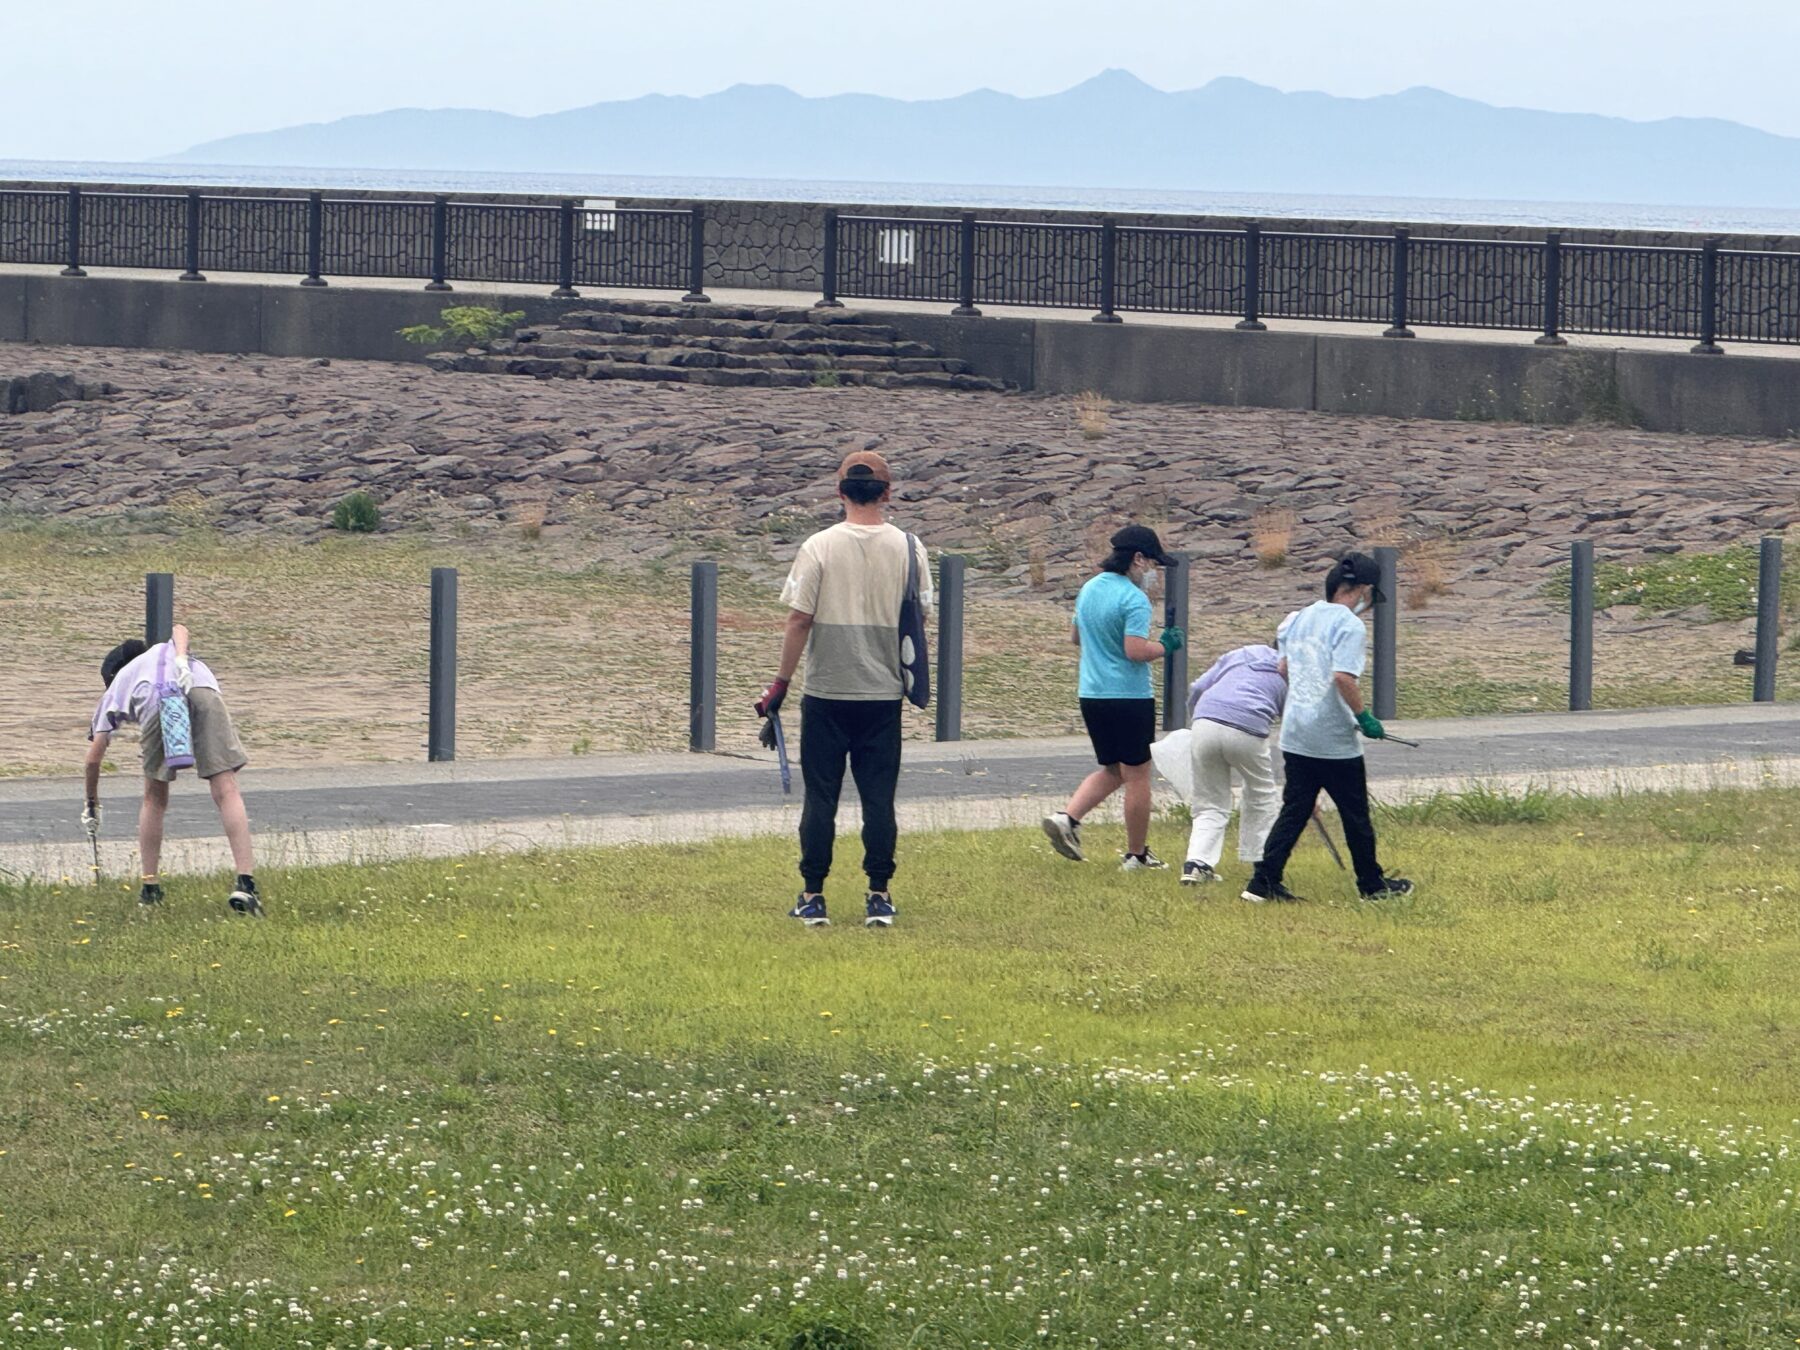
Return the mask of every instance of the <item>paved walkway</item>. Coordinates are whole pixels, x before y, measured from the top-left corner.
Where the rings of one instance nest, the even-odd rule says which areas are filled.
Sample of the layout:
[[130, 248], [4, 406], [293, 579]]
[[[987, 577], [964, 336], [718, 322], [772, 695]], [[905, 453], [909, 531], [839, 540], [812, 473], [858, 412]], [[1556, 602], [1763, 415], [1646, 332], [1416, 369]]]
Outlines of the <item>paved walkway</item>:
[[[660, 755], [344, 766], [330, 769], [247, 771], [243, 782], [264, 859], [292, 863], [553, 846], [667, 842], [790, 832], [797, 821], [798, 797], [783, 798], [771, 756], [757, 755]], [[1515, 791], [1531, 785], [1581, 792], [1800, 784], [1800, 705], [1739, 706], [1626, 713], [1547, 714], [1391, 724], [1396, 733], [1422, 740], [1417, 750], [1390, 744], [1370, 746], [1369, 766], [1376, 796], [1391, 803], [1482, 784]], [[899, 793], [908, 829], [1006, 826], [1028, 823], [1059, 804], [1091, 764], [1084, 739], [1060, 739], [910, 745]], [[82, 793], [74, 771], [66, 778], [0, 782], [0, 873], [86, 878], [91, 860], [77, 823]], [[168, 814], [166, 872], [217, 870], [227, 861], [205, 786], [191, 780], [177, 785]], [[102, 787], [108, 810], [102, 863], [109, 874], [126, 875], [133, 867], [137, 780], [115, 774]], [[850, 794], [842, 824], [857, 818]]]
[[[1535, 330], [1439, 327], [1414, 323], [1416, 338], [1425, 341], [1475, 342], [1531, 346], [1540, 334]], [[1606, 350], [1685, 352], [1692, 344], [1691, 339], [1665, 339], [1606, 334], [1563, 334], [1570, 347]], [[707, 290], [712, 301], [722, 303], [806, 307], [818, 302], [819, 292], [717, 287]], [[456, 281], [449, 303], [547, 298], [550, 288], [498, 282]], [[1266, 318], [1270, 332], [1347, 336], [1376, 336], [1386, 325], [1384, 320], [1355, 323], [1314, 320]], [[1232, 330], [1239, 316], [1168, 314], [1132, 311], [1121, 316], [1125, 322], [1152, 326]], [[950, 302], [926, 302], [844, 296], [844, 303], [857, 310], [945, 315], [954, 307]], [[982, 304], [981, 312], [986, 317], [1086, 322], [1092, 311]], [[331, 288], [422, 291], [422, 278], [329, 277]], [[297, 274], [209, 272], [207, 284], [297, 286]], [[581, 297], [670, 301], [678, 298], [679, 291], [583, 287]], [[176, 281], [177, 273], [88, 266], [89, 276]], [[1800, 346], [1728, 344], [1728, 349], [1772, 358], [1800, 359]], [[60, 264], [0, 264], [0, 274], [57, 276]]]

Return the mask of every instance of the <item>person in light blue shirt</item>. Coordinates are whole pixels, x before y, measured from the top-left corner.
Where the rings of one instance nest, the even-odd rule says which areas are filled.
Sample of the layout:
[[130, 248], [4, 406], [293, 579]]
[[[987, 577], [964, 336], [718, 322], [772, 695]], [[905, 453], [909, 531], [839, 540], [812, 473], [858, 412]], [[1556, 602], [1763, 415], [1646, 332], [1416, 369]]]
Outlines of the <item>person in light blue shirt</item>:
[[1079, 703], [1099, 767], [1074, 792], [1065, 810], [1044, 818], [1043, 829], [1058, 853], [1075, 861], [1084, 861], [1079, 835], [1082, 818], [1123, 787], [1127, 845], [1122, 865], [1125, 870], [1164, 868], [1146, 843], [1151, 807], [1151, 745], [1156, 733], [1156, 712], [1150, 666], [1181, 648], [1186, 638], [1179, 627], [1166, 627], [1156, 641], [1149, 638], [1153, 612], [1143, 584], [1151, 569], [1172, 564], [1153, 529], [1135, 524], [1115, 532], [1110, 541], [1112, 552], [1078, 594], [1071, 636], [1080, 649]]
[[1378, 861], [1359, 734], [1374, 740], [1386, 735], [1382, 724], [1364, 708], [1358, 680], [1364, 668], [1367, 638], [1360, 615], [1369, 604], [1385, 600], [1378, 587], [1379, 565], [1365, 553], [1349, 553], [1332, 567], [1325, 581], [1325, 598], [1285, 619], [1278, 633], [1279, 649], [1287, 664], [1288, 694], [1280, 739], [1286, 776], [1281, 809], [1242, 899], [1255, 902], [1297, 899], [1282, 883], [1285, 864], [1315, 808], [1319, 791], [1326, 792], [1338, 808], [1362, 897], [1373, 900], [1412, 892], [1412, 882], [1385, 875]]

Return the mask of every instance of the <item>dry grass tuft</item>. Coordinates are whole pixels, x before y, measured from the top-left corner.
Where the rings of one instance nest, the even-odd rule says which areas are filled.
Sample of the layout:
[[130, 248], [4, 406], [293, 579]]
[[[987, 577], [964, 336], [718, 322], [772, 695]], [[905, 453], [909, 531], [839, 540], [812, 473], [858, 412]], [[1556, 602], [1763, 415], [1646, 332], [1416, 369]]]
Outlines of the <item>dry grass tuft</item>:
[[547, 513], [547, 506], [543, 501], [523, 503], [516, 509], [515, 517], [522, 538], [534, 542], [541, 539]]
[[1076, 395], [1073, 401], [1076, 423], [1083, 438], [1089, 440], [1098, 440], [1109, 430], [1111, 401], [1094, 391], [1089, 390]]
[[1251, 546], [1260, 566], [1267, 569], [1279, 568], [1285, 564], [1298, 522], [1297, 516], [1292, 510], [1284, 507], [1270, 507], [1258, 512], [1252, 521]]
[[1448, 542], [1440, 537], [1414, 539], [1403, 547], [1399, 559], [1399, 569], [1406, 608], [1425, 609], [1431, 600], [1448, 593], [1450, 554]]

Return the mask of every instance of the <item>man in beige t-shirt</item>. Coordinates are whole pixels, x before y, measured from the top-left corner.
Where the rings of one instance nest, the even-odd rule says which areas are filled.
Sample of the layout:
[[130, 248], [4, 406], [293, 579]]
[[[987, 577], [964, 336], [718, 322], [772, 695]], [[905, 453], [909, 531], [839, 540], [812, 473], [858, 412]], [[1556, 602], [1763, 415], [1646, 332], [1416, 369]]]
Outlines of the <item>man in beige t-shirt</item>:
[[[855, 780], [863, 811], [864, 868], [868, 878], [865, 924], [890, 927], [896, 914], [889, 890], [897, 838], [894, 801], [900, 765], [903, 685], [898, 624], [908, 575], [908, 535], [883, 519], [893, 477], [883, 456], [867, 451], [849, 455], [838, 471], [845, 521], [809, 537], [800, 547], [781, 595], [789, 610], [778, 675], [756, 706], [762, 716], [778, 711], [804, 652], [806, 665], [800, 756], [805, 796], [799, 831], [804, 889], [789, 915], [813, 927], [828, 923], [823, 887], [832, 865], [836, 814], [846, 766]], [[912, 541], [922, 602], [928, 609], [934, 600], [924, 546]]]

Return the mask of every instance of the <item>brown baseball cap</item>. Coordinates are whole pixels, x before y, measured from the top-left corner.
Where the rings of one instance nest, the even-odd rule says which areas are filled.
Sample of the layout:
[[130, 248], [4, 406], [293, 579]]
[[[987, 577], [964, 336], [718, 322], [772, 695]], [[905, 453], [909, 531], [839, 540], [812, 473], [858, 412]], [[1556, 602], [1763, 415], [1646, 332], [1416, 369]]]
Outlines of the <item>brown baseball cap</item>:
[[840, 481], [871, 480], [886, 484], [892, 484], [892, 475], [889, 465], [883, 456], [873, 451], [865, 450], [851, 453], [842, 461], [838, 476]]

